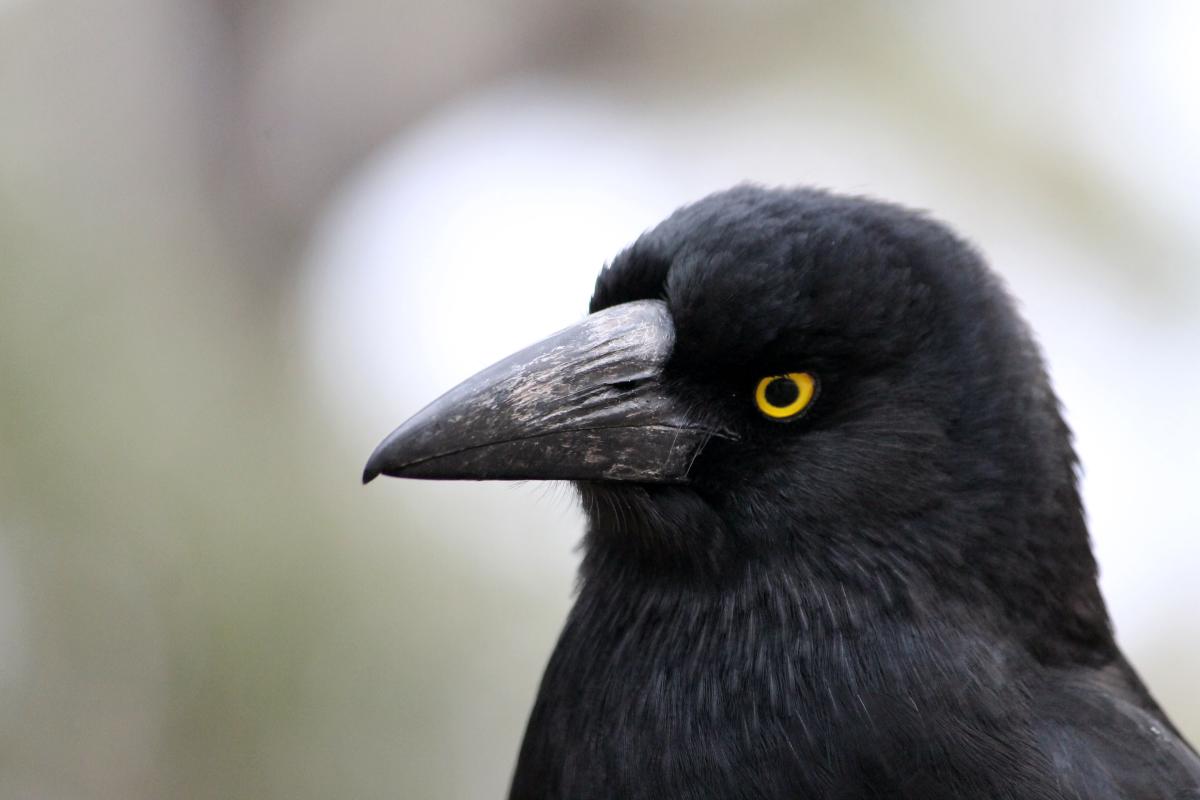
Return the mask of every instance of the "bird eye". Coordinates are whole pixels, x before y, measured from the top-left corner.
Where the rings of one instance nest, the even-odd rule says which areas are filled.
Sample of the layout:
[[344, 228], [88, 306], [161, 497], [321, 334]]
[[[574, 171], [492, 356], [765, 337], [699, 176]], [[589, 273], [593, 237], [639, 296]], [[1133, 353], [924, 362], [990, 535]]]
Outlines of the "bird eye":
[[794, 372], [786, 374], [764, 377], [758, 383], [755, 393], [755, 399], [758, 409], [768, 418], [777, 421], [790, 421], [800, 416], [811, 403], [815, 396], [817, 386], [815, 376], [806, 372]]

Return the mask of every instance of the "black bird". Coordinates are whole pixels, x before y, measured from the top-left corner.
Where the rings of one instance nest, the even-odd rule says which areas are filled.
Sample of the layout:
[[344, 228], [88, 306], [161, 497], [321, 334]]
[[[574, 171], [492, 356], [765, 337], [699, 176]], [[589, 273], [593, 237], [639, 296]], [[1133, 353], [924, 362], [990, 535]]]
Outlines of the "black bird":
[[1200, 798], [1200, 760], [1149, 694], [1113, 640], [1077, 488], [1075, 452], [1037, 348], [999, 281], [970, 246], [929, 217], [889, 204], [806, 189], [778, 190], [742, 186], [686, 206], [640, 238], [599, 274], [588, 318], [468, 379], [399, 427], [372, 455], [363, 474], [438, 479], [565, 479], [573, 481], [588, 516], [577, 599], [542, 681], [512, 782], [513, 800], [684, 798], [996, 798], [1029, 799]]

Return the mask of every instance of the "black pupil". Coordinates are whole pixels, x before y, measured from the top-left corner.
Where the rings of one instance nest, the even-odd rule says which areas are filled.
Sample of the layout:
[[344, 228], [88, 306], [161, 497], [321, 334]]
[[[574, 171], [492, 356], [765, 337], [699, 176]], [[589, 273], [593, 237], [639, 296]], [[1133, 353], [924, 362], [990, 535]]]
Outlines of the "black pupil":
[[785, 407], [795, 402], [800, 394], [800, 387], [793, 379], [786, 377], [780, 377], [773, 380], [768, 384], [764, 392], [766, 401], [774, 407]]

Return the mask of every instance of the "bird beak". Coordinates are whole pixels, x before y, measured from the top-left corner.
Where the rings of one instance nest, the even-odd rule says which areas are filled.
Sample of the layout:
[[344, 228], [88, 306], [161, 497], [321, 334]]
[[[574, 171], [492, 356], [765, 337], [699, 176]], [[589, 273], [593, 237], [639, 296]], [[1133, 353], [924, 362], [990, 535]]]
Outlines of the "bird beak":
[[491, 366], [450, 390], [396, 429], [371, 454], [362, 476], [365, 484], [381, 474], [408, 478], [494, 480], [551, 479], [681, 482], [711, 432], [689, 422], [681, 403], [665, 391], [661, 373], [674, 345], [674, 325], [663, 301], [637, 301], [605, 309]]

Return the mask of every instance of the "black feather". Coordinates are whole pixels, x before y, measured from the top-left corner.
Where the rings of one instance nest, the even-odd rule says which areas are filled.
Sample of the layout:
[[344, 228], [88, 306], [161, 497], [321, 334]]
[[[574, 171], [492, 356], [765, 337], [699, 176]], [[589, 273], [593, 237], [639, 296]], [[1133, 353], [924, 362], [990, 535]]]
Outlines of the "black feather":
[[[633, 300], [665, 298], [678, 334], [667, 372], [670, 388], [706, 424], [736, 432], [737, 439], [713, 439], [695, 461], [684, 486], [584, 482], [577, 485], [589, 520], [577, 601], [545, 674], [513, 780], [513, 800], [617, 798], [1200, 798], [1200, 762], [1145, 690], [1113, 642], [1077, 488], [1075, 454], [1037, 348], [1000, 283], [972, 248], [930, 217], [891, 205], [810, 190], [773, 190], [743, 186], [682, 208], [619, 255], [598, 277], [592, 311]], [[799, 369], [819, 375], [822, 393], [809, 413], [792, 425], [771, 424], [755, 413], [751, 391], [759, 377]]]

